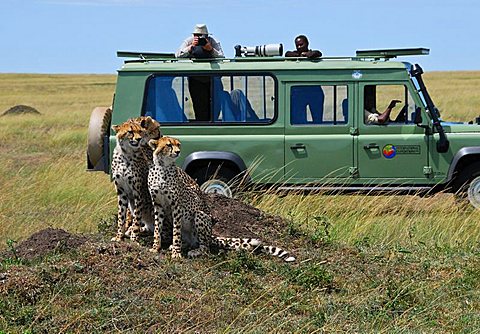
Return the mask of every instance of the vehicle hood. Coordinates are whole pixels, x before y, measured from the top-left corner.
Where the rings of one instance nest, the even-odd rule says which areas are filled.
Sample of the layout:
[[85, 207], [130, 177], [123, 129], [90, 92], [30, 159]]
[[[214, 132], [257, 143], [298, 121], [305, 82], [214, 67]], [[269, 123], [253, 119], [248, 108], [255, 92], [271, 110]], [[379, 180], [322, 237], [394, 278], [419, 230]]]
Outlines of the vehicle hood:
[[441, 122], [442, 125], [446, 133], [472, 133], [479, 132], [480, 134], [480, 125], [478, 124], [471, 124], [467, 122]]

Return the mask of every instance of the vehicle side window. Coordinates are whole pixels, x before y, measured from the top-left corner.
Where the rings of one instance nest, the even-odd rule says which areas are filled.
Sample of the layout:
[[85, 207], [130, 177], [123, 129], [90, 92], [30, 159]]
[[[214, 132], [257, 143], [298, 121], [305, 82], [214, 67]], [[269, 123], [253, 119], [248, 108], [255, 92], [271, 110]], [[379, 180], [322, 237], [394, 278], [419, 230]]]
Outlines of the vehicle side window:
[[143, 114], [154, 118], [162, 124], [172, 123], [268, 123], [272, 121], [275, 116], [275, 81], [272, 76], [262, 75], [248, 75], [244, 76], [232, 75], [217, 76], [209, 75], [192, 75], [188, 76], [154, 76], [148, 80]]
[[348, 123], [348, 90], [346, 85], [309, 85], [307, 86], [292, 86], [290, 94], [290, 121], [292, 125], [344, 125]]
[[275, 82], [271, 76], [223, 76], [221, 77], [216, 77], [214, 84], [214, 100], [216, 103], [214, 110], [214, 122], [227, 123], [233, 122], [252, 123], [264, 123], [269, 122], [274, 118], [275, 104]]
[[[403, 85], [366, 85], [364, 88], [364, 123], [368, 125], [379, 125], [377, 124], [391, 125], [414, 124], [416, 120], [415, 115], [416, 106], [410, 93], [407, 86]], [[394, 104], [394, 106], [391, 110], [388, 119], [385, 123], [381, 123], [374, 121], [381, 115], [388, 112], [389, 107], [394, 100], [401, 101]]]

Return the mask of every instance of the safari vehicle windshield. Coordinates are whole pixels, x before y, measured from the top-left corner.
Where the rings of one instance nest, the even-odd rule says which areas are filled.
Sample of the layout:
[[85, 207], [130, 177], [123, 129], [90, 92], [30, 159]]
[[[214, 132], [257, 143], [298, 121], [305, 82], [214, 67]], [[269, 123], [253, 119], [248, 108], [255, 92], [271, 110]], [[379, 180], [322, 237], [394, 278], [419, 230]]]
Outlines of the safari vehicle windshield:
[[[419, 76], [420, 78], [423, 73], [423, 72], [416, 75], [412, 75], [416, 73], [411, 71], [415, 68], [419, 67], [419, 65], [415, 65], [415, 66], [410, 65], [410, 73], [412, 82], [420, 97], [423, 105], [425, 108], [429, 108], [428, 107], [425, 96], [428, 94], [428, 96], [430, 96], [425, 85], [420, 85], [418, 78]], [[438, 109], [435, 106], [431, 112], [435, 112], [436, 116], [440, 119], [440, 114]]]
[[440, 153], [444, 153], [448, 151], [449, 146], [449, 142], [445, 134], [445, 132], [441, 124], [440, 115], [431, 98], [427, 90], [422, 78], [423, 70], [417, 63], [411, 68], [410, 73], [412, 80], [416, 84], [417, 90], [421, 96], [424, 103], [432, 118], [434, 129], [438, 132], [439, 136], [439, 140], [437, 143], [437, 151]]

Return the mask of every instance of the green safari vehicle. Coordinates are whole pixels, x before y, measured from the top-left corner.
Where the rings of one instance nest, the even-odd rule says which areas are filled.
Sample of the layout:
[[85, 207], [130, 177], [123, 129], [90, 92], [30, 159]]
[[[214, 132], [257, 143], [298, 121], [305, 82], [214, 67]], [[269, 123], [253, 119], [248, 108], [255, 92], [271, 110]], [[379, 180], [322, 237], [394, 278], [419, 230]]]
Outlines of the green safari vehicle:
[[[422, 80], [422, 68], [418, 65], [392, 60], [399, 56], [429, 54], [428, 48], [357, 51], [355, 57], [345, 57], [310, 59], [275, 56], [260, 56], [256, 54], [238, 54], [232, 59], [178, 59], [170, 54], [131, 52], [118, 52], [118, 56], [127, 59], [118, 74], [113, 107], [95, 107], [90, 120], [87, 155], [88, 170], [110, 172], [110, 161], [116, 138], [110, 126], [141, 115], [150, 115], [161, 123], [162, 133], [182, 140], [182, 154], [178, 161], [181, 167], [198, 182], [206, 192], [218, 192], [230, 197], [239, 184], [274, 187], [287, 190], [370, 191], [405, 193], [458, 192], [466, 194], [473, 205], [480, 207], [480, 120], [463, 123], [443, 122]], [[380, 124], [370, 117], [372, 113], [377, 117], [392, 100], [398, 100], [387, 122]]]

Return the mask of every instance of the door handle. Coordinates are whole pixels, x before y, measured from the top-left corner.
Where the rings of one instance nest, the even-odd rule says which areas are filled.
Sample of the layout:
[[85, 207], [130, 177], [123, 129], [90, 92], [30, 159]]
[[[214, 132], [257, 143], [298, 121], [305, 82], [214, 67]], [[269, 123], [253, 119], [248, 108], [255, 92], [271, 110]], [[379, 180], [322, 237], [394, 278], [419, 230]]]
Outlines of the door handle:
[[306, 149], [306, 146], [303, 144], [298, 143], [300, 144], [296, 144], [292, 146], [289, 147], [293, 150], [296, 149]]
[[379, 145], [375, 143], [371, 143], [366, 145], [365, 144], [364, 149], [379, 149]]

